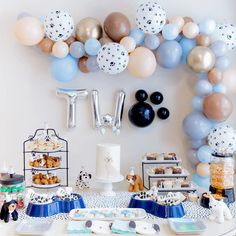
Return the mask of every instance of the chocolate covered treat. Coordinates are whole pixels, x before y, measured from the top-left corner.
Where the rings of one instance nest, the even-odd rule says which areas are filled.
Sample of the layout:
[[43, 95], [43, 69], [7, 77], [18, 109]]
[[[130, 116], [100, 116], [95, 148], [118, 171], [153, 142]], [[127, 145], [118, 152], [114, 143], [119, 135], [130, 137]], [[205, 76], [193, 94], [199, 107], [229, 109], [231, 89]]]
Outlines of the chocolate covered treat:
[[173, 169], [173, 174], [181, 174], [182, 172], [182, 167], [178, 166], [174, 166]]
[[174, 153], [168, 153], [168, 154], [164, 156], [164, 160], [176, 160], [176, 154]]
[[181, 187], [184, 188], [191, 187], [191, 185], [189, 181], [185, 180], [181, 183]]
[[155, 174], [164, 174], [165, 172], [163, 171], [165, 171], [163, 167], [159, 167], [155, 168]]
[[149, 160], [156, 160], [156, 158], [157, 154], [155, 153], [149, 153], [146, 155], [146, 159]]

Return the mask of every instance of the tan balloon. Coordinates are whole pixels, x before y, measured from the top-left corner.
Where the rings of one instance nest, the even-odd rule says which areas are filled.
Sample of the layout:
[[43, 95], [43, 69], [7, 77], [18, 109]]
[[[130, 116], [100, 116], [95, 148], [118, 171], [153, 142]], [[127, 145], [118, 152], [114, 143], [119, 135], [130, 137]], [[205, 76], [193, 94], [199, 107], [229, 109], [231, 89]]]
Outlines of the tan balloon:
[[131, 37], [127, 36], [123, 38], [122, 38], [120, 42], [121, 45], [124, 46], [124, 47], [127, 51], [129, 53], [133, 51], [134, 51], [135, 47], [136, 47], [136, 43], [134, 39]]
[[227, 70], [223, 73], [223, 75], [222, 84], [227, 88], [227, 92], [231, 94], [231, 95], [235, 95], [236, 93], [236, 69], [229, 69]]
[[190, 17], [187, 16], [183, 18], [184, 20], [185, 25], [186, 24], [190, 22], [194, 22], [194, 20]]
[[123, 37], [128, 36], [131, 26], [129, 21], [127, 17], [123, 14], [119, 12], [113, 12], [107, 16], [104, 22], [104, 30], [108, 36], [110, 38], [116, 42], [120, 42], [120, 41]]
[[69, 52], [69, 48], [67, 44], [65, 42], [59, 41], [55, 43], [52, 48], [52, 53], [55, 57], [62, 58], [66, 57], [67, 56]]
[[209, 82], [213, 85], [217, 84], [221, 82], [223, 78], [223, 74], [222, 71], [218, 70], [220, 69], [214, 68], [213, 69], [209, 71], [208, 76], [208, 78], [207, 76]]
[[20, 43], [24, 45], [29, 46], [37, 45], [44, 37], [44, 28], [42, 23], [36, 18], [28, 16], [27, 16], [18, 20], [15, 27], [15, 34], [17, 39]]
[[211, 70], [215, 64], [215, 59], [216, 61], [215, 55], [210, 48], [201, 46], [196, 46], [189, 54], [187, 60], [187, 62], [189, 66], [194, 72], [201, 73], [205, 73]]
[[87, 64], [86, 66], [87, 62], [87, 60], [88, 58], [84, 56], [82, 57], [78, 60], [78, 64], [80, 71], [84, 73], [88, 73], [89, 72], [87, 68]]
[[174, 17], [169, 18], [169, 23], [178, 25], [179, 31], [180, 32], [181, 32], [185, 23], [184, 19], [182, 17], [178, 16]]
[[77, 24], [75, 34], [76, 34], [76, 38], [78, 41], [85, 42], [90, 38], [94, 38], [99, 39], [102, 37], [102, 33], [103, 33], [101, 24], [100, 23], [97, 19], [90, 17], [88, 17], [83, 19]]
[[103, 45], [108, 43], [113, 42], [110, 38], [106, 37], [103, 37], [99, 39], [99, 41], [101, 44], [102, 47]]
[[199, 163], [196, 168], [196, 171], [198, 175], [202, 177], [206, 177], [210, 176], [210, 165], [207, 163]]
[[54, 44], [54, 43], [51, 39], [47, 38], [45, 38], [39, 43], [39, 47], [41, 50], [42, 51], [46, 53], [50, 53], [52, 52], [52, 48]]
[[231, 100], [225, 95], [221, 93], [214, 93], [204, 98], [203, 105], [203, 111], [204, 113], [207, 117], [208, 118], [212, 120], [222, 122], [224, 121], [231, 115], [233, 108]]
[[211, 43], [211, 38], [207, 35], [201, 34], [196, 37], [196, 42], [198, 46], [203, 46], [208, 47]]
[[151, 76], [155, 71], [156, 67], [156, 59], [152, 51], [144, 47], [139, 47], [134, 50], [134, 51], [130, 53], [129, 58], [128, 70], [130, 74], [136, 77], [144, 78], [147, 77]]
[[183, 27], [183, 35], [188, 38], [192, 39], [196, 37], [199, 33], [199, 28], [197, 24], [193, 22], [190, 22], [186, 23]]

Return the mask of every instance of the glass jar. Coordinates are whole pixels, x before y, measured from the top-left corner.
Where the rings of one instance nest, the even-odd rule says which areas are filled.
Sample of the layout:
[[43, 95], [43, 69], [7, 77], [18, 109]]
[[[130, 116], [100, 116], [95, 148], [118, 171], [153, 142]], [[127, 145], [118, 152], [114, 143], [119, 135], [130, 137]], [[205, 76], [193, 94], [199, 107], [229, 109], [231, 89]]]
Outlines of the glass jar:
[[212, 160], [210, 165], [211, 183], [211, 187], [221, 190], [225, 189], [229, 189], [234, 187], [234, 162], [233, 155], [231, 154], [222, 155], [218, 154], [212, 154]]
[[11, 174], [1, 174], [0, 177], [0, 208], [5, 201], [6, 203], [6, 199], [8, 195], [10, 199], [13, 199], [17, 201], [17, 207], [20, 208], [24, 208], [25, 188], [25, 184], [24, 177], [23, 175]]

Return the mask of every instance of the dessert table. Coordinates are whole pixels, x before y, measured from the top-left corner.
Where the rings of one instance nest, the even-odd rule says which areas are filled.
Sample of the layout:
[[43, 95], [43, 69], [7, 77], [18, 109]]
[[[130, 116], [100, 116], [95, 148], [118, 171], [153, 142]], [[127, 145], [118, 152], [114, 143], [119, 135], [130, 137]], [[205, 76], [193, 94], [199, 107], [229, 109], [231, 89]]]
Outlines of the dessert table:
[[[225, 223], [221, 224], [209, 221], [207, 218], [210, 212], [209, 210], [201, 207], [196, 203], [189, 202], [185, 202], [183, 205], [186, 211], [186, 216], [193, 218], [201, 218], [207, 226], [207, 230], [201, 235], [207, 236], [212, 235], [216, 236], [225, 235], [236, 235], [236, 205], [235, 203], [230, 206], [231, 212], [234, 218], [230, 221], [226, 221]], [[127, 207], [132, 194], [127, 192], [117, 192], [116, 196], [112, 197], [108, 197], [102, 196], [97, 192], [92, 192], [90, 191], [81, 193], [84, 199], [85, 203], [88, 208], [97, 207]], [[68, 214], [60, 214], [47, 218], [49, 219], [53, 219], [53, 223], [51, 229], [44, 235], [48, 236], [57, 235], [57, 236], [64, 235], [68, 235], [66, 232], [66, 225], [69, 220]], [[147, 214], [146, 220], [153, 223], [157, 223], [160, 227], [161, 232], [157, 235], [167, 236], [175, 235], [170, 229], [168, 225], [168, 220], [155, 217], [153, 215]], [[11, 236], [15, 235], [15, 229], [19, 221], [15, 222], [11, 221], [7, 224], [2, 221], [0, 223], [0, 236]], [[29, 218], [25, 213], [25, 209], [18, 211], [20, 220], [24, 219]], [[77, 233], [73, 235], [78, 235]]]

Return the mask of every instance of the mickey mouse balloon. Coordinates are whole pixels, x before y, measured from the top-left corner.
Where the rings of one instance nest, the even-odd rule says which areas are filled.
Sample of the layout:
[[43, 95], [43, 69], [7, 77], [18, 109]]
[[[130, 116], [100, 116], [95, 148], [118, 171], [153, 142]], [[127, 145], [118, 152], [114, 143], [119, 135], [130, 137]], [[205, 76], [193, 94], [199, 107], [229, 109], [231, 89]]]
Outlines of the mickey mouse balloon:
[[220, 40], [225, 42], [227, 45], [229, 50], [233, 50], [236, 46], [236, 27], [232, 24], [218, 24], [214, 33], [212, 37], [214, 41]]
[[67, 39], [70, 37], [74, 30], [74, 24], [72, 16], [69, 13], [65, 11], [59, 10], [55, 11], [51, 11], [46, 17], [44, 23], [45, 32], [48, 38], [49, 38], [54, 41], [62, 41]]
[[149, 1], [146, 3], [144, 3], [139, 6], [136, 13], [136, 17], [135, 20], [136, 24], [140, 30], [141, 29], [144, 33], [155, 34], [156, 34], [160, 32], [164, 26], [166, 22], [166, 13], [164, 9], [154, 1]]
[[234, 129], [230, 126], [225, 124], [213, 128], [208, 136], [208, 141], [209, 145], [213, 150], [215, 153], [222, 154], [232, 154], [236, 149], [236, 133]]
[[97, 61], [99, 68], [106, 73], [111, 74], [116, 74], [120, 73], [125, 70], [128, 65], [129, 59], [127, 50], [121, 45], [117, 43], [109, 43], [104, 45], [103, 45], [98, 52]]

